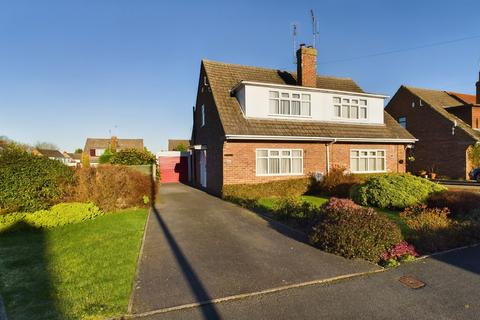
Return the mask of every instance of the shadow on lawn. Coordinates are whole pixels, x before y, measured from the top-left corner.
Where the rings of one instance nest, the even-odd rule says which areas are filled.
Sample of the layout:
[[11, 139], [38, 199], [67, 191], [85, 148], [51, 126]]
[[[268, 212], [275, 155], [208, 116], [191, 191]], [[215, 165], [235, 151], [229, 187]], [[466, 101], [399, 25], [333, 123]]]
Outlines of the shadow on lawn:
[[3, 298], [8, 319], [65, 319], [64, 314], [56, 307], [51, 276], [48, 270], [48, 263], [46, 253], [47, 249], [46, 236], [44, 231], [35, 228], [23, 222], [19, 222], [0, 234], [0, 293]]

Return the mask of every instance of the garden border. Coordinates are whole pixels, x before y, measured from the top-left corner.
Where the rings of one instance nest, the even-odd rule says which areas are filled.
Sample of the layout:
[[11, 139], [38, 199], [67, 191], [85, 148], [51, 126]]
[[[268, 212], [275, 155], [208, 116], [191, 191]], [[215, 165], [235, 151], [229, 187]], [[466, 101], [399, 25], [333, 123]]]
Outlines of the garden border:
[[[152, 208], [150, 208], [143, 228], [144, 232], [141, 245], [137, 259], [135, 272], [134, 277], [131, 288], [131, 291], [127, 308], [127, 313], [130, 315], [133, 307], [133, 301], [134, 293], [136, 286], [139, 274], [139, 268], [142, 256], [143, 256], [144, 247], [147, 231], [148, 223], [152, 210]], [[1, 317], [0, 320], [2, 320]]]

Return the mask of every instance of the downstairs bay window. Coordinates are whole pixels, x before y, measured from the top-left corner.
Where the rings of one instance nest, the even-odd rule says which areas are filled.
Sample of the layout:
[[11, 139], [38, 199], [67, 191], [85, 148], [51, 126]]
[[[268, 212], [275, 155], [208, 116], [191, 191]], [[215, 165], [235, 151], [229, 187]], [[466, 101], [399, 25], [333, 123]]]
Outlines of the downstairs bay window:
[[352, 173], [365, 173], [382, 172], [386, 172], [386, 150], [350, 150], [350, 169]]
[[269, 176], [292, 175], [303, 175], [303, 149], [256, 149], [256, 176]]

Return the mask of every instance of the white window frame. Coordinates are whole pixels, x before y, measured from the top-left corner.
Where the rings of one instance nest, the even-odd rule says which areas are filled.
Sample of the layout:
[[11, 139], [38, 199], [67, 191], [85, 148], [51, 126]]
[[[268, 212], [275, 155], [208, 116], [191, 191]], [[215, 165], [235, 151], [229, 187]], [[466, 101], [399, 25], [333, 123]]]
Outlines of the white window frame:
[[[312, 110], [312, 93], [304, 93], [296, 91], [268, 90], [268, 112], [269, 116], [276, 117], [283, 117], [306, 118], [311, 118]], [[279, 113], [272, 113], [270, 105], [271, 100], [275, 100], [278, 101], [278, 107]], [[299, 103], [299, 108], [300, 114], [296, 115], [297, 114], [291, 114], [292, 108], [292, 102], [294, 101]], [[282, 106], [282, 101], [288, 101], [289, 107], [289, 113], [280, 113]], [[308, 115], [302, 114], [302, 106], [305, 102], [306, 105], [308, 102]], [[278, 93], [278, 98], [271, 97], [272, 92]], [[298, 95], [300, 98], [294, 98], [293, 95]], [[282, 95], [288, 95], [288, 97], [282, 97]], [[308, 97], [308, 99], [305, 98]]]
[[[334, 119], [348, 121], [368, 121], [369, 115], [368, 100], [362, 97], [344, 96], [336, 95], [332, 97], [332, 105], [333, 115]], [[357, 110], [357, 117], [351, 117], [352, 111], [355, 107]], [[345, 106], [348, 111], [348, 116], [343, 116], [343, 110]], [[365, 110], [365, 117], [361, 117], [362, 110]], [[340, 116], [337, 115], [336, 110], [339, 107]], [[338, 98], [340, 102], [336, 101]]]
[[[350, 149], [349, 153], [350, 167], [350, 171], [353, 173], [382, 173], [387, 172], [387, 164], [386, 160], [387, 158], [387, 154], [386, 149]], [[361, 171], [353, 170], [352, 161], [354, 159], [367, 159], [367, 169], [366, 171]], [[369, 167], [368, 169], [369, 163], [368, 159], [372, 158], [376, 159], [383, 158], [383, 164], [384, 170], [369, 170], [370, 168]], [[379, 155], [372, 156], [371, 157], [370, 152], [383, 152], [384, 156], [377, 156]], [[359, 156], [352, 156], [352, 152], [358, 152]], [[367, 152], [367, 156], [361, 156], [362, 151], [363, 152]]]
[[204, 127], [205, 125], [205, 105], [202, 105], [201, 108], [201, 127]]
[[[256, 176], [302, 176], [304, 169], [304, 153], [303, 149], [281, 149], [263, 148], [259, 148], [255, 150], [255, 168]], [[284, 158], [296, 159], [300, 158], [301, 162], [301, 172], [297, 173], [268, 173], [262, 174], [258, 173], [258, 159], [260, 158], [264, 159], [279, 158], [279, 159]], [[258, 157], [258, 151], [267, 151], [267, 157]], [[279, 151], [279, 156], [270, 156], [270, 151]], [[301, 151], [301, 157], [293, 156], [293, 151]], [[290, 151], [290, 156], [281, 156], [282, 151]], [[267, 160], [267, 172], [269, 172], [270, 161]], [[292, 163], [290, 163], [290, 170], [292, 167]]]

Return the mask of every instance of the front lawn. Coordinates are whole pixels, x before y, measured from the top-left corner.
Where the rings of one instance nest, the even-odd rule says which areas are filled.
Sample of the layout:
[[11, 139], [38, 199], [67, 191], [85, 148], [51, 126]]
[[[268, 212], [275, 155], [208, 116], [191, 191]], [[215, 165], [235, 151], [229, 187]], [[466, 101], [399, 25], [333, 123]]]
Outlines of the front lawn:
[[[269, 210], [273, 210], [279, 202], [282, 199], [278, 197], [265, 197], [267, 198], [262, 198], [257, 201], [258, 206], [263, 209]], [[316, 206], [320, 206], [327, 202], [328, 202], [329, 198], [327, 197], [322, 197], [307, 195], [304, 195], [300, 196], [301, 201], [302, 200]]]
[[13, 319], [96, 319], [120, 315], [126, 313], [147, 214], [147, 209], [133, 209], [105, 215], [82, 223], [63, 226], [47, 230], [39, 230], [27, 226], [19, 231], [0, 234], [0, 292], [4, 300], [8, 317]]
[[[398, 211], [386, 209], [380, 209], [376, 208], [377, 212], [387, 217], [400, 227], [403, 235], [405, 236], [409, 233], [409, 229], [405, 222], [400, 218]], [[257, 205], [262, 209], [270, 211], [274, 210], [281, 199], [280, 197], [265, 197], [267, 198], [262, 198], [257, 201]], [[310, 195], [304, 195], [299, 197], [300, 199], [311, 204], [316, 206], [320, 206], [328, 202], [329, 198]]]

